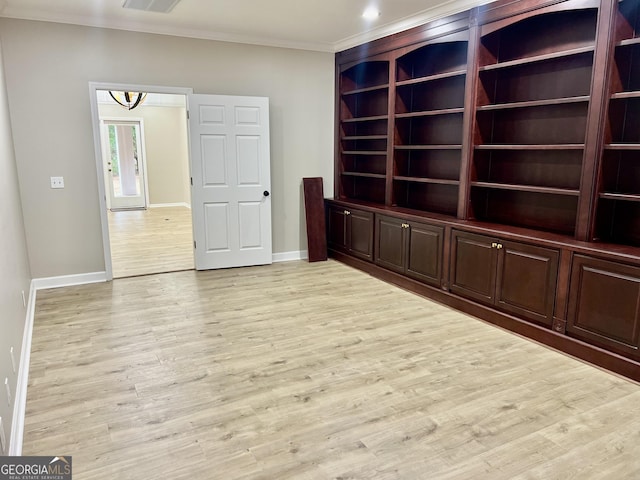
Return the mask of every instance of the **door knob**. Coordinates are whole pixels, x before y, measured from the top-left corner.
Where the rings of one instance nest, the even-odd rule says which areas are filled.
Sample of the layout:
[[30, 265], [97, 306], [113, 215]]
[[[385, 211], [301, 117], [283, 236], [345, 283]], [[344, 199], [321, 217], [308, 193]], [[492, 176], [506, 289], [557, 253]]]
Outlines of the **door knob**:
[[263, 193], [264, 196], [267, 197], [270, 195], [269, 191], [266, 191], [266, 189]]

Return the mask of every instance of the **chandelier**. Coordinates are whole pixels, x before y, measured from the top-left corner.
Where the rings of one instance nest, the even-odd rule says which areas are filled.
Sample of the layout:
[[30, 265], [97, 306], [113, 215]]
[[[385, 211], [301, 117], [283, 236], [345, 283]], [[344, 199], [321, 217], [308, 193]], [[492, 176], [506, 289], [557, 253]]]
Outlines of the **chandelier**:
[[148, 93], [144, 92], [129, 92], [109, 91], [108, 93], [114, 101], [123, 107], [129, 110], [132, 110], [141, 104], [145, 99]]

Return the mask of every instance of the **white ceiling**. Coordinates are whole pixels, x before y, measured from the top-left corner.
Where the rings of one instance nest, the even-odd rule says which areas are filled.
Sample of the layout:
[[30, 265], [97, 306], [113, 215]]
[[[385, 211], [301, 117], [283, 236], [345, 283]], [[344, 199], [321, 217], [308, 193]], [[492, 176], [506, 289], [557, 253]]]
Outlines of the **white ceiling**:
[[[462, 11], [488, 1], [484, 0], [195, 0], [183, 0], [168, 14], [141, 11], [121, 8], [124, 0], [0, 0], [0, 16], [6, 17], [94, 26], [217, 40], [335, 52], [418, 25], [449, 14]], [[374, 22], [362, 19], [362, 13], [369, 5], [376, 5], [382, 13]]]

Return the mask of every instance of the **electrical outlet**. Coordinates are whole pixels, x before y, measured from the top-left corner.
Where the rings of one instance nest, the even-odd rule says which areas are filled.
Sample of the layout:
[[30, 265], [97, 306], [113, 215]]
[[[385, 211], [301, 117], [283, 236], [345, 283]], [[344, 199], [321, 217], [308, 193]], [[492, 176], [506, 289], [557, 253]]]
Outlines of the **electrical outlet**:
[[23, 291], [22, 289], [21, 294], [23, 305], [23, 307], [27, 308], [26, 307], [26, 299], [24, 289]]
[[11, 389], [8, 380], [8, 378], [5, 378], [5, 386], [7, 395], [8, 405], [9, 406], [11, 406], [12, 399], [11, 394]]
[[6, 455], [7, 451], [6, 446], [6, 440], [4, 428], [4, 425], [2, 417], [0, 417], [0, 451], [2, 455]]
[[14, 351], [14, 347], [11, 347], [10, 350], [10, 354], [13, 371], [14, 375], [15, 374], [17, 373], [17, 369]]
[[64, 177], [59, 176], [61, 177], [50, 177], [51, 184], [51, 188], [54, 189], [63, 189], [64, 187]]

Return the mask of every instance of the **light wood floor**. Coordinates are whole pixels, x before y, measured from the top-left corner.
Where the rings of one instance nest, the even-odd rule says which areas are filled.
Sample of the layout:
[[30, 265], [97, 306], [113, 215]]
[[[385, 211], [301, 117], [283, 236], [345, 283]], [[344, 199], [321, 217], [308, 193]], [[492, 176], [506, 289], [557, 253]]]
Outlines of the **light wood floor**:
[[143, 210], [108, 212], [113, 274], [114, 278], [194, 269], [191, 210], [185, 207], [163, 207]]
[[597, 479], [616, 480], [640, 478], [640, 386], [384, 283], [341, 264], [331, 261], [312, 264], [297, 262], [261, 267], [204, 272], [191, 271], [117, 280], [113, 282], [38, 292], [27, 406], [24, 455], [73, 455], [74, 478], [81, 479], [454, 479]]

